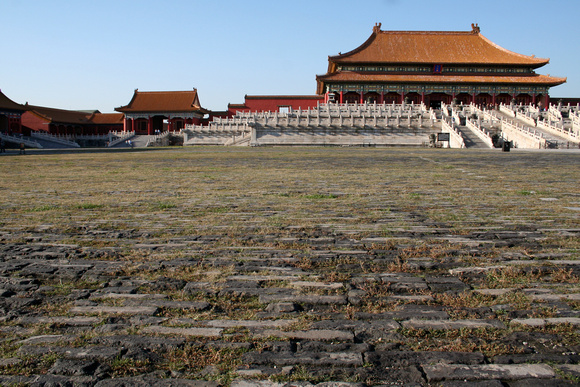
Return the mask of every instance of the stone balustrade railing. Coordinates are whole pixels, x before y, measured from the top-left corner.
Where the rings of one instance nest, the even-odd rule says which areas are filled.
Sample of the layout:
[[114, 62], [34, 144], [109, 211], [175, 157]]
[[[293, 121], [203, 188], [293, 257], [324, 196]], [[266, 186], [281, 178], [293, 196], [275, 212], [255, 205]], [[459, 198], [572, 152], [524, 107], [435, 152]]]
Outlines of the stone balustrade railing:
[[437, 120], [437, 116], [435, 110], [432, 108], [430, 108], [428, 112], [429, 114], [429, 118], [431, 121], [432, 122], [436, 122]]
[[460, 132], [454, 125], [450, 118], [445, 118], [441, 120], [442, 128], [442, 132], [450, 134], [450, 141], [449, 146], [452, 148], [466, 148], [465, 143], [463, 137]]
[[569, 113], [569, 117], [572, 123], [572, 129], [578, 133], [580, 132], [580, 110], [574, 111], [575, 110], [570, 110]]
[[31, 131], [31, 137], [64, 145], [77, 148], [81, 145], [71, 140], [76, 137], [69, 135], [53, 135], [53, 134], [36, 131]]
[[502, 138], [506, 141], [513, 141], [515, 148], [530, 148], [541, 149], [547, 147], [546, 140], [543, 136], [543, 134], [534, 130], [529, 129], [522, 125], [517, 124], [516, 122], [505, 119], [501, 119]]
[[491, 148], [495, 148], [494, 147], [493, 141], [489, 132], [482, 128], [479, 122], [467, 118], [466, 122], [466, 126], [475, 134], [487, 145]]
[[233, 131], [237, 132], [251, 130], [251, 124], [247, 122], [243, 123], [231, 123], [233, 122], [219, 124], [214, 122], [210, 122], [208, 126], [195, 125], [187, 124], [181, 132], [187, 131], [198, 132], [220, 132]]
[[509, 106], [502, 103], [499, 107], [499, 111], [513, 118], [517, 117], [516, 116], [516, 112]]
[[580, 141], [580, 137], [578, 132], [574, 128], [568, 129], [564, 128], [563, 122], [561, 122], [554, 124], [549, 118], [543, 121], [540, 117], [537, 122], [537, 127], [559, 136], [563, 137], [569, 141], [577, 143]]
[[561, 109], [561, 105], [560, 104], [556, 106], [551, 104], [550, 103], [548, 110], [548, 116], [551, 121], [561, 122], [563, 119], [562, 114], [560, 110]]
[[[109, 140], [108, 147], [112, 147], [118, 144], [128, 140], [136, 135], [134, 131], [129, 131], [131, 132], [110, 132], [109, 135]], [[117, 138], [113, 140], [113, 137], [117, 137]]]
[[42, 149], [44, 147], [37, 142], [33, 140], [19, 136], [15, 136], [6, 134], [0, 132], [0, 139], [3, 139], [4, 141], [18, 144], [23, 143], [26, 147]]
[[166, 131], [161, 133], [160, 134], [149, 136], [148, 140], [145, 146], [145, 147], [154, 146], [158, 141], [163, 139], [169, 137], [171, 133], [170, 131]]
[[441, 102], [441, 108], [442, 114], [444, 117], [448, 117], [450, 116], [449, 112], [448, 105], [443, 102]]
[[[300, 109], [291, 109], [287, 112], [273, 112], [269, 111], [255, 112], [237, 112], [234, 118], [246, 119], [256, 117], [266, 117], [270, 118], [276, 116], [283, 117], [287, 116], [298, 117], [305, 117], [309, 116], [313, 117], [322, 116], [320, 117], [339, 116], [353, 116], [358, 117], [365, 116], [370, 117], [375, 115], [380, 116], [388, 116], [392, 117], [397, 116], [420, 115], [427, 111], [424, 104], [341, 104], [331, 104], [319, 104], [316, 108]], [[219, 122], [228, 122], [226, 118], [215, 118], [214, 121]]]
[[498, 115], [495, 110], [482, 109], [472, 103], [471, 105], [470, 103], [469, 109], [472, 114], [476, 114], [478, 117], [482, 117], [489, 122], [491, 126], [496, 125], [500, 125], [501, 119]]
[[516, 114], [516, 118], [524, 122], [528, 125], [534, 127], [538, 124], [536, 124], [536, 119], [537, 115], [533, 113], [532, 113], [528, 110], [522, 111], [524, 112], [518, 111]]
[[452, 107], [452, 112], [451, 116], [453, 120], [453, 121], [456, 125], [460, 125], [461, 123], [461, 118], [460, 118], [458, 110]]
[[423, 127], [428, 126], [433, 127], [437, 121], [436, 116], [432, 109], [428, 111], [429, 117], [424, 116], [424, 112], [427, 112], [424, 104], [345, 104], [320, 104], [315, 108], [290, 110], [286, 112], [238, 112], [233, 118], [223, 118], [217, 117], [205, 127], [195, 127], [187, 124], [186, 129], [191, 130], [225, 131], [223, 130], [244, 131], [256, 125], [264, 127], [319, 127], [323, 126], [346, 127], [370, 127], [381, 128], [406, 126], [411, 127]]

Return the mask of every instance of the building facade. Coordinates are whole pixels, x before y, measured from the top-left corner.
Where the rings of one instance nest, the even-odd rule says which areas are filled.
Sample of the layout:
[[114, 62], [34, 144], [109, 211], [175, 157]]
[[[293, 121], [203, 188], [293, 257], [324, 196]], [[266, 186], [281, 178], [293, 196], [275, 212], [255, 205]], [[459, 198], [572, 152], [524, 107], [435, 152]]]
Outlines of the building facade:
[[382, 31], [377, 23], [367, 41], [357, 48], [347, 53], [329, 57], [327, 74], [317, 76], [317, 94], [324, 95], [326, 101], [345, 102], [372, 102], [383, 103], [422, 102], [429, 106], [437, 107], [443, 102], [448, 104], [453, 101], [466, 104], [473, 103], [486, 105], [513, 102], [547, 106], [549, 102], [549, 88], [564, 83], [567, 79], [536, 74], [535, 70], [547, 64], [550, 60], [515, 53], [498, 46], [483, 36], [478, 26], [472, 24], [472, 30], [465, 32]]
[[188, 91], [170, 91], [140, 92], [137, 88], [132, 98], [128, 105], [114, 109], [125, 114], [125, 130], [135, 132], [135, 134], [150, 135], [166, 131], [178, 131], [184, 128], [186, 124], [190, 124], [199, 125], [204, 117], [209, 111], [201, 107], [196, 89]]

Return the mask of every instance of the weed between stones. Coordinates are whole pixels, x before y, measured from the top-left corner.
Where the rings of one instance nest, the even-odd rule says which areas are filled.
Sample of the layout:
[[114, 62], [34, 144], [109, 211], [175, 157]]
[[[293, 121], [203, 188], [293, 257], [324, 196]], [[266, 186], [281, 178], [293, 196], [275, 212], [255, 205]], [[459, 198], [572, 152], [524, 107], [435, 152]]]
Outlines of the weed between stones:
[[[0, 383], [11, 383], [6, 375], [31, 375], [24, 384], [43, 374], [63, 372], [61, 365], [72, 361], [95, 382], [115, 377], [137, 382], [136, 376], [213, 381], [225, 386], [237, 378], [316, 383], [327, 381], [427, 385], [423, 364], [467, 362], [465, 352], [486, 363], [540, 362], [554, 368], [577, 363], [579, 306], [577, 286], [580, 277], [578, 223], [576, 190], [580, 160], [575, 154], [541, 153], [542, 169], [531, 168], [539, 159], [535, 152], [483, 152], [474, 154], [451, 150], [304, 148], [219, 149], [197, 148], [111, 154], [45, 155], [10, 160], [10, 168], [1, 168], [0, 278]], [[456, 172], [467, 165], [478, 178]], [[443, 329], [416, 329], [411, 326], [439, 326]], [[562, 372], [555, 382], [572, 380]], [[546, 202], [541, 195], [559, 199]]]

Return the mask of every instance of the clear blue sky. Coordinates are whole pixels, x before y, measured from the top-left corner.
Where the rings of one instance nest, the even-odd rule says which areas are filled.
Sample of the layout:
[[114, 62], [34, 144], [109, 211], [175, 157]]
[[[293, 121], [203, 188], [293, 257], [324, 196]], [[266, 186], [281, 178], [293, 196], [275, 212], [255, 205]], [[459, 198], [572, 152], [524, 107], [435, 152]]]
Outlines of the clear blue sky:
[[212, 110], [225, 110], [228, 103], [242, 103], [245, 95], [276, 94], [315, 94], [315, 75], [327, 72], [328, 56], [355, 49], [369, 37], [376, 22], [382, 22], [382, 30], [469, 31], [472, 23], [478, 23], [484, 36], [504, 48], [524, 54], [550, 59], [550, 63], [536, 72], [569, 78], [567, 83], [552, 89], [551, 97], [580, 97], [580, 45], [578, 38], [580, 0], [485, 0], [481, 1], [437, 0], [211, 0], [0, 0], [0, 35], [2, 43], [0, 66], [0, 89], [15, 102], [67, 109], [97, 109], [107, 113], [129, 102], [135, 88], [142, 91], [198, 89], [202, 106]]

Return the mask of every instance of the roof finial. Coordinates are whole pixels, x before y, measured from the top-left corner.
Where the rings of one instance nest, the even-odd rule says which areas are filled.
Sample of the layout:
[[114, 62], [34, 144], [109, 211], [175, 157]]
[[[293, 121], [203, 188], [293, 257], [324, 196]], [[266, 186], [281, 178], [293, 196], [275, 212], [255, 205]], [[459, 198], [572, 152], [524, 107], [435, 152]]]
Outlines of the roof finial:
[[476, 34], [479, 33], [480, 33], [480, 29], [477, 23], [472, 23], [471, 25], [472, 29], [472, 33]]
[[376, 23], [374, 27], [373, 28], [373, 32], [375, 33], [379, 33], [380, 31], [380, 30], [382, 23]]

